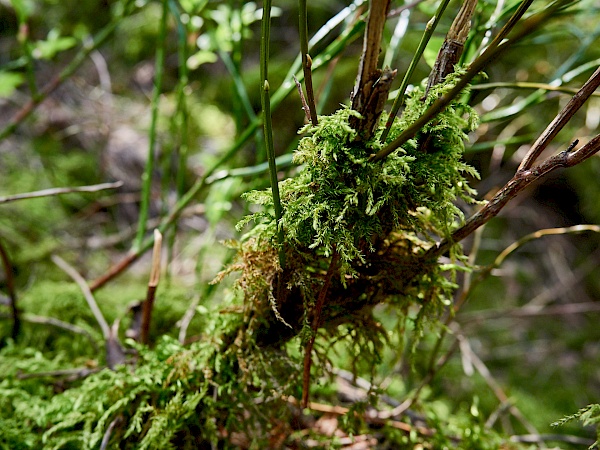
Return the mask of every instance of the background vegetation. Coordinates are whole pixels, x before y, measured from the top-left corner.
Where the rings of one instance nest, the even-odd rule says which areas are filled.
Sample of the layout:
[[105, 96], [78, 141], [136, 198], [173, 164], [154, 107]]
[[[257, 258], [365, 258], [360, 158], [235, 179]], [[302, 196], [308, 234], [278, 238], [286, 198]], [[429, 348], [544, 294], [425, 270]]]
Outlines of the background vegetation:
[[[596, 156], [570, 169], [555, 171], [521, 192], [501, 213], [464, 241], [464, 260], [456, 247], [442, 263], [456, 270], [451, 277], [430, 276], [446, 283], [433, 310], [405, 301], [410, 292], [375, 303], [369, 314], [340, 314], [317, 333], [309, 321], [315, 310], [299, 301], [293, 333], [276, 319], [268, 300], [281, 263], [275, 221], [236, 230], [235, 225], [250, 213], [271, 214], [271, 209], [241, 199], [244, 192], [269, 189], [250, 198], [272, 205], [267, 157], [270, 140], [262, 128], [261, 5], [252, 2], [195, 0], [72, 2], [14, 0], [0, 5], [0, 134], [2, 294], [0, 308], [0, 447], [13, 448], [586, 448], [596, 442], [600, 388], [598, 243], [600, 159]], [[463, 173], [479, 200], [489, 200], [514, 174], [532, 144], [600, 64], [599, 6], [592, 0], [553, 3], [540, 0], [533, 3], [524, 18], [544, 17], [542, 22], [488, 64], [456, 103], [454, 119], [470, 104], [482, 123], [451, 148], [460, 148], [443, 181], [464, 161], [481, 174]], [[285, 0], [272, 5], [268, 74], [274, 148], [283, 201], [315, 187], [303, 182], [310, 169], [332, 181], [336, 167], [314, 163], [310, 152], [325, 148], [326, 136], [313, 150], [299, 138], [337, 130], [340, 105], [348, 105], [358, 70], [368, 2], [308, 2], [308, 34], [317, 112], [321, 117], [321, 131], [298, 134], [307, 121], [292, 75], [303, 81], [298, 3]], [[383, 32], [380, 65], [398, 69], [387, 112], [429, 22], [441, 5], [428, 0], [405, 5], [394, 1]], [[317, 298], [331, 255], [341, 248], [330, 223], [320, 224], [324, 246], [312, 250], [303, 229], [288, 217], [287, 260]], [[467, 65], [487, 46], [521, 3], [479, 1], [461, 61]], [[570, 120], [539, 159], [564, 151], [577, 138], [583, 144], [598, 134], [600, 99], [596, 92]], [[409, 80], [412, 88], [426, 79], [460, 5], [451, 1]], [[430, 211], [442, 210], [449, 221], [426, 222], [412, 238], [416, 249], [428, 248], [427, 237], [444, 238], [460, 221], [455, 209], [433, 194]], [[415, 198], [399, 183], [386, 192], [394, 218], [413, 210], [401, 201]], [[14, 195], [54, 188], [117, 183], [80, 192], [17, 199]], [[162, 280], [150, 280], [155, 227], [162, 231]], [[370, 230], [360, 216], [353, 236], [343, 236], [349, 248]], [[268, 238], [256, 251], [241, 236], [247, 233]], [[459, 199], [456, 203], [466, 218], [482, 207]], [[308, 214], [313, 206], [298, 195], [295, 215]], [[144, 301], [153, 307], [149, 331], [142, 326]], [[357, 269], [357, 254], [348, 253], [344, 275]], [[405, 174], [418, 192], [423, 185], [414, 168]], [[310, 402], [305, 410], [298, 405], [310, 379]], [[390, 214], [376, 226], [398, 230]], [[582, 409], [579, 415], [555, 428], [551, 424]], [[307, 347], [313, 375], [305, 376]], [[462, 120], [452, 130], [469, 131]], [[422, 279], [413, 290], [426, 292]], [[291, 161], [297, 147], [305, 153]], [[399, 124], [389, 139], [403, 131]]]

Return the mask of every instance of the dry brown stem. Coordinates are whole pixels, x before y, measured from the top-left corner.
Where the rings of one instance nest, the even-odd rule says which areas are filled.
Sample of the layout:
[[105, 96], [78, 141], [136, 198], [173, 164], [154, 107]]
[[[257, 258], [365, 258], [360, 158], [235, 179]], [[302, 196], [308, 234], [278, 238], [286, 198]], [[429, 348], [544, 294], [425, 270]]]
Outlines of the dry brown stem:
[[450, 239], [443, 240], [426, 252], [422, 258], [428, 259], [437, 257], [447, 252], [453, 244], [461, 241], [498, 214], [507, 203], [513, 199], [524, 189], [542, 177], [559, 168], [567, 168], [578, 164], [592, 156], [600, 150], [600, 135], [597, 135], [578, 150], [572, 151], [572, 147], [576, 145], [578, 141], [574, 142], [570, 148], [558, 154], [548, 158], [536, 166], [528, 170], [519, 170], [507, 184], [477, 213], [467, 220], [465, 224], [453, 233]]
[[600, 66], [591, 76], [581, 88], [571, 99], [560, 112], [539, 137], [533, 145], [519, 166], [519, 170], [524, 170], [529, 169], [540, 155], [554, 138], [564, 127], [568, 122], [600, 85]]

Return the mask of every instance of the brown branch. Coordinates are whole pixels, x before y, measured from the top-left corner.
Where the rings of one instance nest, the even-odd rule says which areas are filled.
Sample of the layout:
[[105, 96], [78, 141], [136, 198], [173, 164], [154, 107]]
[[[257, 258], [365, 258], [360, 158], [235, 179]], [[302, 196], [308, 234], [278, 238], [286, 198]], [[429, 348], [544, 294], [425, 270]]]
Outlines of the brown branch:
[[459, 242], [498, 214], [507, 203], [514, 198], [517, 194], [537, 180], [558, 168], [567, 168], [578, 164], [592, 156], [600, 150], [600, 135], [597, 135], [586, 144], [576, 151], [567, 150], [548, 158], [530, 170], [519, 170], [507, 184], [479, 211], [465, 222], [466, 223], [453, 233], [450, 239], [445, 239], [431, 248], [423, 255], [423, 259], [435, 258], [447, 252], [453, 244]]
[[430, 74], [425, 92], [425, 97], [431, 88], [437, 84], [443, 82], [447, 75], [454, 72], [454, 67], [459, 61], [464, 49], [464, 44], [470, 31], [471, 23], [471, 19], [477, 4], [477, 0], [465, 0], [462, 6], [452, 24], [441, 47], [434, 65]]
[[359, 140], [368, 140], [372, 135], [388, 95], [390, 87], [396, 72], [389, 69], [383, 71], [377, 68], [380, 51], [381, 40], [390, 5], [390, 0], [371, 0], [370, 8], [363, 43], [363, 50], [359, 65], [359, 69], [352, 97], [352, 109], [361, 114], [362, 118], [352, 117], [349, 124], [357, 131]]
[[88, 305], [101, 329], [103, 336], [107, 341], [110, 336], [110, 328], [98, 306], [86, 281], [73, 267], [57, 255], [52, 255], [51, 258], [53, 262], [75, 281], [80, 288]]
[[560, 112], [539, 137], [533, 145], [519, 166], [519, 170], [524, 170], [529, 169], [540, 155], [554, 138], [564, 127], [568, 122], [600, 85], [600, 66], [596, 70], [576, 94], [571, 99]]
[[331, 282], [337, 268], [339, 258], [339, 254], [335, 248], [332, 257], [325, 279], [324, 283], [321, 289], [315, 306], [312, 327], [312, 335], [305, 349], [304, 364], [303, 381], [302, 404], [304, 408], [307, 406], [309, 399], [310, 371], [312, 362], [312, 352], [318, 329], [321, 323], [321, 317], [323, 308]]
[[92, 292], [98, 289], [121, 273], [140, 257], [142, 255], [142, 251], [131, 251], [120, 261], [108, 269], [108, 271], [101, 276], [90, 283], [89, 287]]
[[[310, 110], [303, 92], [302, 87], [296, 76], [294, 74], [293, 79], [297, 88], [299, 96], [303, 105], [302, 108], [305, 113], [305, 116], [308, 122], [312, 121], [311, 120], [311, 115]], [[315, 123], [312, 124], [315, 125]]]
[[123, 182], [121, 181], [112, 183], [108, 183], [86, 186], [74, 187], [54, 188], [37, 191], [32, 192], [0, 197], [0, 204], [2, 204], [20, 200], [61, 195], [70, 193], [87, 192], [97, 192], [103, 190], [114, 189], [122, 186]]

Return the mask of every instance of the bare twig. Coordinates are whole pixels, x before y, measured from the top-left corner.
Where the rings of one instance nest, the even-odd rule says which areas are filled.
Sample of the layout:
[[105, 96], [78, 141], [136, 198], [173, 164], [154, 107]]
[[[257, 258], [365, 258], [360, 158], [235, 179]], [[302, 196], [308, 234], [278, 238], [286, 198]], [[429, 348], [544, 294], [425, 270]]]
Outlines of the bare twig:
[[101, 329], [103, 336], [106, 340], [110, 337], [110, 328], [98, 306], [88, 285], [83, 277], [69, 264], [57, 255], [52, 255], [51, 258], [53, 262], [75, 281], [81, 290], [95, 318]]
[[465, 224], [453, 233], [451, 239], [444, 239], [430, 249], [424, 254], [423, 258], [432, 258], [444, 254], [453, 244], [462, 240], [499, 213], [505, 205], [524, 189], [538, 179], [559, 168], [567, 168], [578, 164], [592, 156], [600, 150], [600, 135], [597, 135], [579, 149], [575, 151], [564, 151], [545, 160], [541, 163], [529, 170], [519, 170], [507, 184], [477, 213], [467, 220]]
[[534, 162], [554, 138], [564, 127], [571, 118], [581, 107], [600, 85], [600, 66], [597, 69], [580, 89], [565, 106], [539, 137], [533, 145], [519, 166], [519, 170], [525, 170], [531, 168]]
[[54, 188], [37, 191], [32, 192], [0, 197], [0, 204], [27, 199], [44, 197], [61, 195], [70, 193], [85, 192], [97, 192], [102, 190], [115, 189], [123, 185], [122, 181], [111, 183], [106, 183], [88, 186], [74, 187]]
[[310, 110], [303, 92], [301, 84], [298, 80], [296, 76], [294, 74], [293, 78], [299, 94], [302, 104], [302, 108], [305, 113], [306, 118], [309, 123], [311, 121]]
[[303, 384], [302, 401], [303, 408], [307, 406], [309, 399], [310, 372], [312, 361], [312, 352], [317, 334], [317, 332], [321, 322], [321, 314], [331, 282], [336, 270], [340, 256], [336, 249], [334, 249], [330, 264], [326, 275], [324, 283], [321, 289], [315, 306], [312, 327], [312, 335], [306, 346], [304, 360]]
[[383, 71], [377, 68], [380, 51], [381, 40], [391, 0], [371, 0], [366, 30], [364, 35], [362, 55], [360, 61], [358, 74], [353, 92], [352, 109], [360, 113], [363, 118], [351, 117], [350, 125], [357, 131], [359, 140], [368, 140], [372, 135], [388, 95], [390, 87], [397, 72], [387, 68]]
[[[26, 313], [19, 316], [22, 322], [26, 322], [38, 324], [50, 325], [78, 334], [85, 336], [90, 342], [96, 354], [99, 350], [99, 347], [96, 341], [88, 331], [78, 326], [50, 317], [45, 317]], [[12, 318], [11, 315], [0, 314], [0, 318], [6, 317], [7, 318]]]
[[431, 87], [443, 81], [448, 74], [454, 72], [454, 67], [459, 61], [464, 49], [464, 44], [470, 31], [471, 19], [477, 4], [477, 0], [465, 0], [462, 6], [453, 22], [439, 51], [437, 58], [430, 74], [425, 92], [426, 97]]
[[108, 447], [112, 433], [114, 427], [118, 425], [123, 421], [123, 417], [120, 415], [113, 419], [106, 430], [102, 440], [101, 443], [100, 450], [106, 450]]
[[142, 343], [147, 344], [149, 334], [152, 311], [155, 298], [156, 289], [157, 289], [160, 277], [161, 256], [162, 242], [162, 235], [159, 230], [154, 229], [154, 245], [152, 259], [152, 263], [150, 279], [148, 285], [146, 300], [143, 305], [141, 331], [140, 339]]
[[70, 369], [66, 369], [51, 371], [40, 372], [26, 373], [21, 373], [17, 374], [17, 378], [21, 380], [27, 379], [49, 377], [61, 377], [65, 376], [74, 381], [75, 380], [84, 378], [103, 369], [102, 367], [89, 368], [88, 366], [83, 368]]
[[[498, 399], [503, 404], [509, 404], [509, 399], [499, 384], [493, 376], [483, 361], [475, 354], [467, 340], [459, 331], [456, 335], [462, 352], [466, 352], [470, 363], [474, 366], [477, 371], [483, 378]], [[527, 431], [533, 434], [537, 434], [538, 433], [531, 423], [529, 423], [517, 407], [511, 404], [508, 408], [508, 411], [523, 424]], [[541, 441], [539, 445], [544, 445]]]

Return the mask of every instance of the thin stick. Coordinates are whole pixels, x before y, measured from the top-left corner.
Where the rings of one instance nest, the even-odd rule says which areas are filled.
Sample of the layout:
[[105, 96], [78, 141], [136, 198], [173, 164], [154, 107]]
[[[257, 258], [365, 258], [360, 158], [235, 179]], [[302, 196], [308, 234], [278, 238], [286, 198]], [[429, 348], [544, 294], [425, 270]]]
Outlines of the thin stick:
[[298, 91], [299, 96], [301, 100], [302, 106], [303, 104], [302, 108], [305, 113], [306, 118], [309, 122], [311, 121], [310, 110], [303, 92], [301, 84], [298, 80], [296, 76], [294, 74], [293, 79]]
[[140, 341], [145, 344], [148, 344], [148, 340], [152, 313], [156, 290], [158, 286], [160, 277], [162, 239], [162, 235], [159, 230], [155, 229], [154, 232], [154, 245], [152, 259], [152, 263], [150, 279], [148, 285], [146, 299], [143, 304], [141, 329], [140, 336]]
[[424, 259], [433, 258], [443, 254], [448, 251], [453, 244], [462, 240], [499, 213], [505, 205], [524, 189], [540, 178], [557, 169], [570, 167], [578, 164], [592, 156], [600, 150], [600, 135], [599, 134], [578, 150], [570, 152], [564, 151], [547, 159], [530, 170], [520, 170], [513, 177], [483, 208], [466, 221], [466, 223], [453, 233], [450, 239], [444, 239], [430, 249], [423, 255]]
[[564, 107], [539, 137], [530, 149], [519, 166], [518, 170], [525, 170], [530, 168], [539, 156], [573, 116], [577, 112], [600, 85], [600, 66], [596, 70], [581, 88]]
[[314, 314], [312, 326], [312, 335], [305, 349], [303, 379], [302, 404], [304, 409], [308, 405], [310, 386], [310, 371], [312, 363], [312, 352], [321, 320], [321, 315], [322, 311], [332, 279], [337, 268], [339, 257], [339, 253], [334, 249], [332, 257], [325, 279], [325, 281], [320, 291], [314, 310]]
[[[96, 341], [88, 331], [78, 326], [50, 317], [46, 317], [25, 313], [20, 316], [20, 320], [24, 322], [54, 326], [71, 332], [85, 336], [90, 342], [95, 353], [99, 352], [99, 347]], [[2, 314], [0, 317], [4, 317]]]
[[83, 277], [69, 264], [57, 255], [52, 255], [51, 257], [52, 261], [76, 282], [84, 295], [85, 299], [102, 331], [103, 337], [108, 341], [111, 335], [110, 328], [98, 306], [88, 285]]
[[0, 197], [0, 204], [8, 203], [20, 200], [60, 195], [72, 193], [87, 192], [96, 192], [111, 189], [115, 189], [123, 185], [122, 180], [117, 182], [77, 187], [72, 187], [54, 188], [31, 192]]

